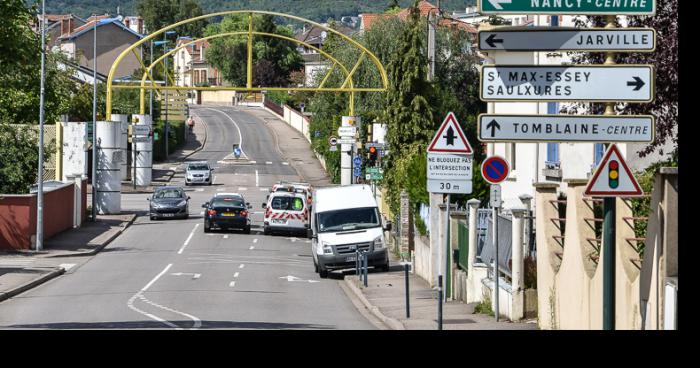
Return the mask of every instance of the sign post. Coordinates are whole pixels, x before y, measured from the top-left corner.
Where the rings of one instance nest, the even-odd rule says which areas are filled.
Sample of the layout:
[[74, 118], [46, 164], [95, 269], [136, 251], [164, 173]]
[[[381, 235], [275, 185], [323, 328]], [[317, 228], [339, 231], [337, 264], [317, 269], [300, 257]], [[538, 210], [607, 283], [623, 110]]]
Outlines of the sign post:
[[481, 172], [484, 180], [491, 184], [490, 193], [490, 204], [492, 208], [492, 221], [494, 253], [494, 292], [495, 316], [496, 322], [498, 322], [500, 313], [499, 304], [499, 281], [500, 273], [499, 268], [498, 235], [498, 216], [499, 210], [502, 205], [501, 190], [500, 183], [508, 177], [509, 171], [509, 166], [506, 160], [498, 156], [493, 156], [488, 158], [482, 163]]

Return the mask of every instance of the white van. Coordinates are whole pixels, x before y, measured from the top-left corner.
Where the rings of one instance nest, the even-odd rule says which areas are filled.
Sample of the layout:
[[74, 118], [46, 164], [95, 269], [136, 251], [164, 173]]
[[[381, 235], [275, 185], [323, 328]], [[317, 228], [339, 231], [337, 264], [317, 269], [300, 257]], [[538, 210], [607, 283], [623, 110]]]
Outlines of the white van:
[[315, 271], [319, 273], [321, 278], [326, 278], [330, 270], [346, 269], [355, 267], [356, 251], [368, 252], [368, 265], [388, 272], [389, 266], [389, 260], [383, 231], [391, 231], [391, 223], [387, 222], [386, 227], [383, 227], [379, 210], [369, 185], [352, 185], [346, 186], [322, 188], [316, 189], [313, 196], [314, 200], [311, 217], [311, 227], [309, 231], [309, 236], [312, 240], [312, 249]]
[[265, 210], [263, 227], [265, 235], [269, 235], [274, 232], [298, 232], [307, 235], [307, 231], [309, 227], [309, 211], [307, 203], [307, 198], [304, 193], [288, 192], [274, 192], [269, 195], [267, 202], [262, 206]]

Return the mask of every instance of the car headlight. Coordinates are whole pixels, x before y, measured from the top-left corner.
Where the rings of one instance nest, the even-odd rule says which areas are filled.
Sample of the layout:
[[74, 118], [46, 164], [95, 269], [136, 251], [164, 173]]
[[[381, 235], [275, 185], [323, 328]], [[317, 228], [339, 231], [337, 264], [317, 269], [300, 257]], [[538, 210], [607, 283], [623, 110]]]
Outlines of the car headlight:
[[185, 206], [187, 204], [187, 200], [183, 200], [177, 204], [178, 207]]
[[384, 247], [383, 237], [382, 236], [378, 236], [380, 237], [375, 238], [373, 242], [374, 246], [375, 249], [379, 249]]
[[321, 243], [321, 247], [323, 252], [322, 254], [333, 254], [333, 250], [331, 245], [327, 243], [322, 241]]
[[161, 206], [160, 204], [153, 202], [151, 202], [152, 209], [153, 208], [160, 208]]

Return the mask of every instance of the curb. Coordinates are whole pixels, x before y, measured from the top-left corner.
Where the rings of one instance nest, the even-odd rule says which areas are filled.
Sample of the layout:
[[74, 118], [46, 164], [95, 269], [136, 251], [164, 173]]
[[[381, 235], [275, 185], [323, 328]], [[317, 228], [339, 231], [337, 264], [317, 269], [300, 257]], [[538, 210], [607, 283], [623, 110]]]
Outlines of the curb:
[[0, 292], [0, 302], [11, 298], [17, 295], [42, 284], [52, 279], [65, 273], [65, 268], [59, 267], [52, 271], [38, 278], [17, 287], [6, 292]]
[[344, 281], [350, 290], [352, 290], [355, 295], [364, 305], [366, 309], [370, 311], [373, 315], [384, 323], [388, 327], [393, 330], [406, 330], [405, 326], [399, 321], [393, 318], [388, 317], [381, 313], [378, 307], [374, 306], [369, 302], [361, 291], [350, 280], [350, 278], [345, 278]]
[[132, 214], [131, 220], [127, 221], [127, 222], [125, 226], [116, 232], [108, 239], [103, 243], [91, 251], [84, 254], [91, 255], [95, 255], [101, 251], [103, 249], [115, 239], [123, 233], [123, 231], [127, 229], [135, 220], [137, 216], [136, 214]]

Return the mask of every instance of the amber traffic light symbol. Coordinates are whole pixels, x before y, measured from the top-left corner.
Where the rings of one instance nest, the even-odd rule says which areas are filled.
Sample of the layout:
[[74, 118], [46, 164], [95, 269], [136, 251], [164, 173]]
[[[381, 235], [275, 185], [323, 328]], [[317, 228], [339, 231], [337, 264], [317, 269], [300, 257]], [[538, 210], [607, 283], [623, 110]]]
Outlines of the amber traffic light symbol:
[[608, 174], [609, 184], [610, 188], [615, 189], [619, 186], [619, 164], [617, 161], [611, 160], [608, 165]]

